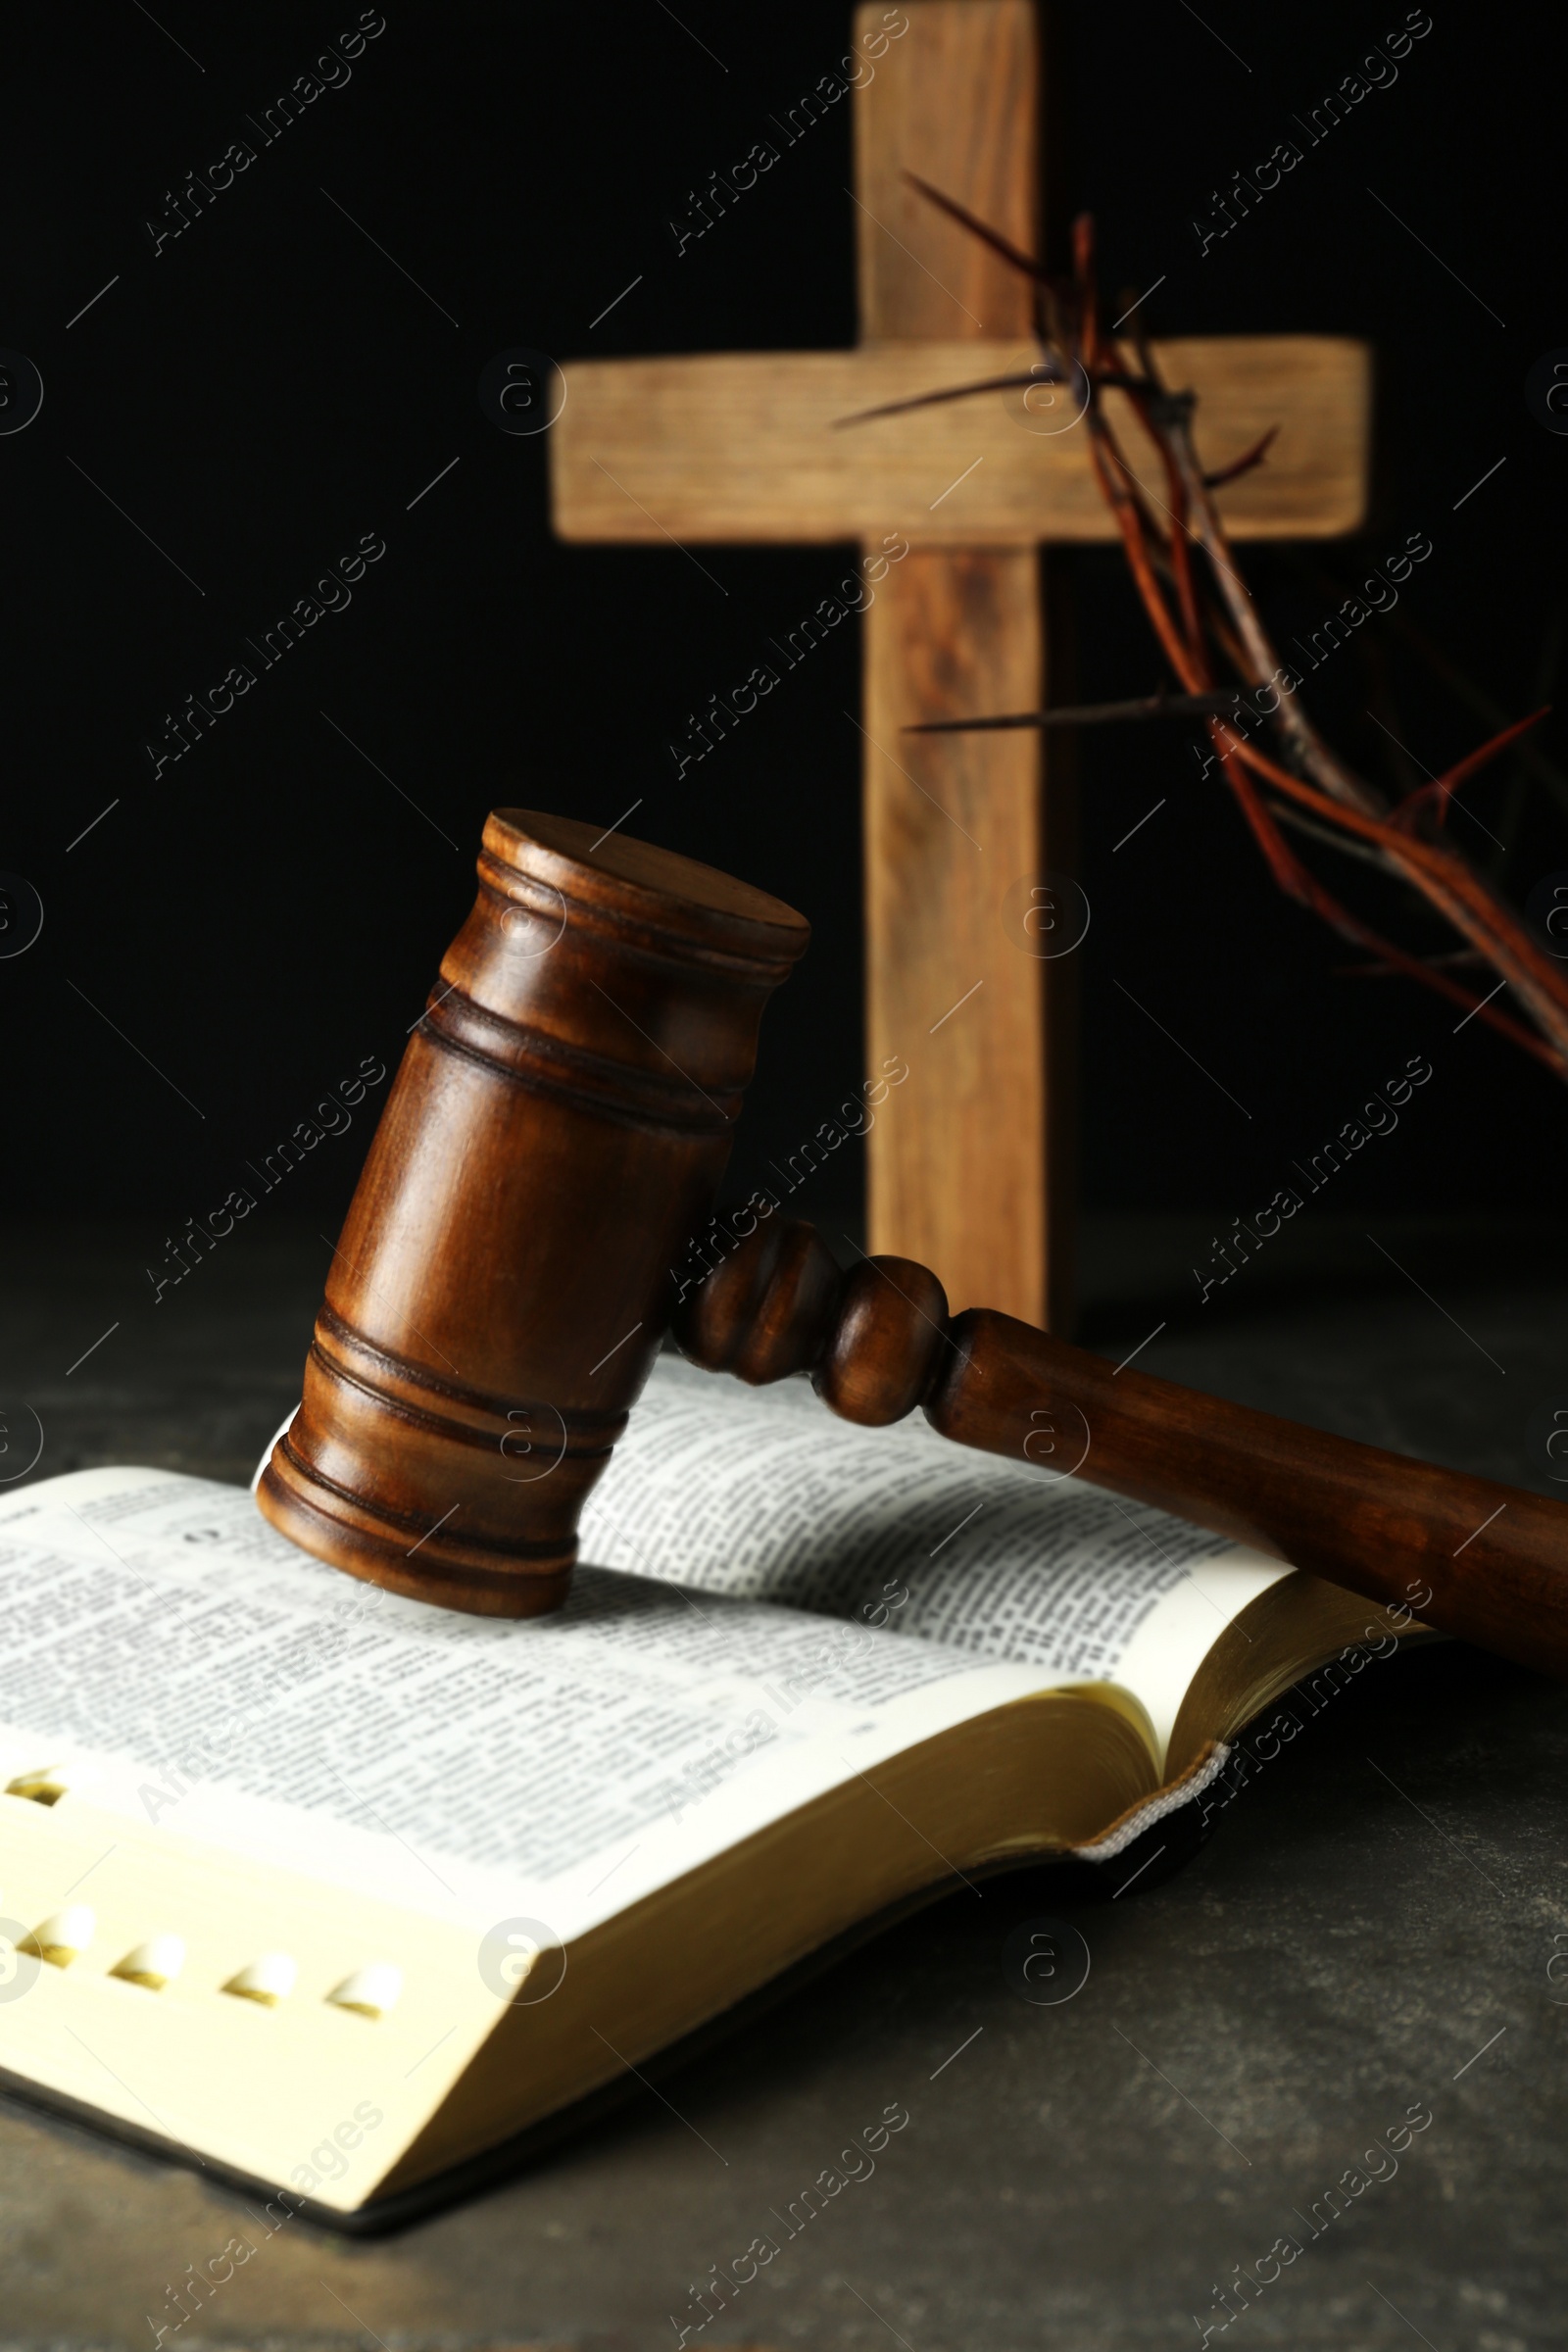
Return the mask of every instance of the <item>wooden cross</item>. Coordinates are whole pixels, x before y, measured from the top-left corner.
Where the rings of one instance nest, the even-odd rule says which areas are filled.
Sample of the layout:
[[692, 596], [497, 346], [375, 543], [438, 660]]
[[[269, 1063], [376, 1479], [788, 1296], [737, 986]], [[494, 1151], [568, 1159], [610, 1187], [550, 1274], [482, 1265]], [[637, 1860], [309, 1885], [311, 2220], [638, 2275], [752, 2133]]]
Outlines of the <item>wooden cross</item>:
[[[1040, 587], [1042, 543], [1111, 540], [1115, 529], [1093, 478], [1083, 430], [1044, 433], [1002, 392], [838, 430], [845, 416], [920, 392], [1026, 368], [1035, 358], [1027, 283], [906, 184], [913, 171], [1027, 250], [1038, 250], [1039, 44], [1033, 0], [872, 0], [855, 12], [856, 50], [872, 56], [892, 23], [906, 21], [854, 95], [860, 343], [850, 352], [725, 355], [574, 364], [551, 450], [556, 527], [567, 540], [609, 542], [860, 542], [869, 554], [903, 533], [911, 551], [882, 576], [864, 619], [863, 759], [867, 941], [866, 1068], [901, 1055], [911, 1073], [881, 1107], [867, 1141], [869, 1247], [933, 1266], [956, 1307], [982, 1303], [1059, 1330], [1071, 1319], [1076, 956], [1046, 959], [1021, 950], [1017, 906], [1047, 870], [1075, 873], [1074, 808], [1058, 762], [1036, 733], [911, 737], [911, 722], [1042, 708], [1053, 662]], [[1170, 382], [1197, 389], [1200, 451], [1217, 468], [1276, 425], [1268, 463], [1220, 494], [1235, 538], [1328, 536], [1355, 529], [1364, 510], [1369, 427], [1370, 355], [1346, 339], [1281, 335], [1157, 343]]]

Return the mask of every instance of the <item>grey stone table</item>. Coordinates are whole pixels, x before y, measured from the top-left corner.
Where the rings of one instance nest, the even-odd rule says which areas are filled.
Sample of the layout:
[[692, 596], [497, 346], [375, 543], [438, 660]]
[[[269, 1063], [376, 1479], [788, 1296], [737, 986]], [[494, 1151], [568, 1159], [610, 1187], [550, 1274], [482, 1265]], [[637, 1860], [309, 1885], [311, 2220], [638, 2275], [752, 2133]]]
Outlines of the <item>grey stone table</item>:
[[[910, 2124], [692, 2344], [955, 2350], [1070, 2344], [1079, 2352], [1221, 2344], [1514, 2352], [1561, 2341], [1568, 2165], [1560, 2099], [1568, 1996], [1547, 1966], [1568, 1943], [1568, 1695], [1525, 1673], [1452, 1647], [1381, 1664], [1320, 1714], [1228, 1809], [1214, 1838], [1177, 1877], [1105, 1904], [1046, 1870], [997, 1880], [915, 1916], [501, 2185], [394, 2238], [352, 2244], [297, 2224], [279, 2230], [170, 2345], [663, 2347], [711, 2265], [728, 2266], [890, 2100], [906, 2106]], [[1180, 1220], [1095, 1223], [1087, 1234], [1086, 1339], [1119, 1357], [1160, 1324], [1139, 1361], [1175, 1378], [1518, 1483], [1543, 1483], [1524, 1443], [1531, 1410], [1568, 1390], [1568, 1250], [1543, 1229], [1371, 1219], [1379, 1250], [1356, 1224], [1304, 1223], [1200, 1309], [1191, 1266], [1207, 1260], [1208, 1229]], [[135, 1233], [35, 1225], [0, 1234], [0, 1393], [43, 1420], [42, 1474], [108, 1460], [152, 1461], [239, 1481], [291, 1400], [326, 1252], [317, 1236], [276, 1227], [235, 1240], [153, 1310]], [[149, 2347], [170, 2282], [221, 2248], [242, 2218], [230, 2198], [193, 2176], [0, 2103], [0, 2346]], [[1049, 1915], [1077, 1926], [1093, 1958], [1083, 1990], [1059, 2006], [1027, 2005], [1004, 1980], [1001, 1948], [1013, 1926]], [[1369, 2154], [1413, 2108], [1431, 2121], [1397, 2152]]]

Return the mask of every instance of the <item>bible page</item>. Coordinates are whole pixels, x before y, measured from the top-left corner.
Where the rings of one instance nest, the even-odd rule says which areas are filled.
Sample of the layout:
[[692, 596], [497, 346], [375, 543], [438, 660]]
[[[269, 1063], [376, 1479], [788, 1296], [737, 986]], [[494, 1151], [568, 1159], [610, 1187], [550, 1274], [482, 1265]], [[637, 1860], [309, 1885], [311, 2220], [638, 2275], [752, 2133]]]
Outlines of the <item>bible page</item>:
[[1153, 1724], [1161, 1765], [1182, 1699], [1206, 1651], [1248, 1603], [1289, 1571], [1284, 1564], [1166, 1514], [1026, 1462], [962, 1448], [940, 1437], [918, 1413], [892, 1428], [864, 1429], [836, 1418], [801, 1377], [757, 1390], [666, 1355], [660, 1357], [603, 1480], [589, 1496], [580, 1525], [582, 1558], [705, 1590], [815, 1610], [983, 1656], [1030, 1665], [1054, 1679], [1114, 1681], [1137, 1696]]
[[524, 1622], [462, 1615], [364, 1586], [297, 1549], [268, 1524], [244, 1491], [165, 1472], [95, 1470], [41, 1483], [0, 1505], [0, 1790], [40, 1778], [106, 1808], [432, 1913], [479, 1921], [526, 1911], [564, 1939], [901, 1749], [1060, 1680], [946, 1647], [598, 1566], [579, 1568], [564, 1610]]

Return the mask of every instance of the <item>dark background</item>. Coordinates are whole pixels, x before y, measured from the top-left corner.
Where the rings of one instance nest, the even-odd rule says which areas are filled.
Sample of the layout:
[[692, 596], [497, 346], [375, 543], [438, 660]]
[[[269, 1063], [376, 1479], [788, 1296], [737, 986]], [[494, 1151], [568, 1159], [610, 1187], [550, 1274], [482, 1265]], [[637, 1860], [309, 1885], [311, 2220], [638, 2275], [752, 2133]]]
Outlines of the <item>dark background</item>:
[[[6, 1206], [127, 1212], [145, 1221], [148, 1263], [367, 1054], [392, 1063], [472, 891], [472, 851], [487, 808], [519, 801], [609, 822], [640, 797], [632, 831], [732, 869], [801, 906], [816, 928], [814, 952], [771, 1012], [738, 1170], [795, 1147], [861, 1074], [856, 646], [846, 630], [731, 743], [676, 783], [667, 739], [840, 575], [837, 551], [701, 551], [727, 600], [679, 553], [562, 548], [548, 530], [544, 440], [507, 438], [479, 412], [478, 371], [508, 345], [578, 355], [846, 344], [855, 337], [848, 102], [810, 131], [713, 232], [677, 259], [667, 220], [843, 54], [849, 18], [839, 6], [735, 12], [703, 0], [550, 11], [387, 3], [385, 31], [273, 146], [246, 125], [359, 16], [355, 7], [201, 12], [167, 0], [156, 24], [132, 5], [34, 14], [12, 28], [1, 151], [9, 232], [0, 338], [42, 369], [43, 412], [0, 450], [7, 678], [0, 865], [41, 892], [47, 918], [36, 946], [0, 966], [8, 1105]], [[1560, 506], [1568, 450], [1526, 412], [1526, 369], [1568, 337], [1562, 282], [1558, 58], [1526, 55], [1494, 15], [1436, 6], [1433, 31], [1235, 235], [1200, 259], [1190, 222], [1237, 166], [1249, 170], [1405, 10], [1091, 7], [1058, 7], [1069, 135], [1057, 158], [1066, 203], [1096, 211], [1109, 284], [1167, 282], [1146, 308], [1154, 331], [1315, 329], [1369, 337], [1381, 371], [1374, 515], [1356, 545], [1249, 553], [1251, 579], [1281, 639], [1315, 626], [1361, 569], [1423, 529], [1436, 544], [1398, 607], [1510, 717], [1548, 692], [1565, 611]], [[1568, 1128], [1564, 1090], [1514, 1049], [1406, 983], [1336, 976], [1356, 955], [1275, 895], [1226, 796], [1167, 728], [1100, 734], [1084, 757], [1085, 1197], [1091, 1205], [1248, 1208], [1415, 1052], [1437, 1069], [1399, 1132], [1346, 1173], [1340, 1203], [1447, 1209], [1553, 1204]], [[1345, 750], [1386, 777], [1368, 700], [1434, 771], [1491, 729], [1378, 618], [1308, 698]], [[156, 782], [144, 746], [367, 531], [388, 542], [353, 596]], [[1085, 699], [1150, 689], [1160, 668], [1115, 554], [1075, 556]], [[1516, 898], [1568, 859], [1564, 800], [1505, 761], [1467, 794]], [[261, 150], [247, 172], [156, 260], [143, 221], [238, 136]], [[369, 1131], [365, 1117], [291, 1177], [294, 1209], [343, 1206]], [[1331, 858], [1333, 883], [1422, 947], [1452, 944]], [[1137, 995], [1252, 1114], [1249, 1122], [1110, 984]], [[1111, 863], [1110, 848], [1161, 794], [1168, 806]], [[1568, 760], [1555, 718], [1536, 740]]]

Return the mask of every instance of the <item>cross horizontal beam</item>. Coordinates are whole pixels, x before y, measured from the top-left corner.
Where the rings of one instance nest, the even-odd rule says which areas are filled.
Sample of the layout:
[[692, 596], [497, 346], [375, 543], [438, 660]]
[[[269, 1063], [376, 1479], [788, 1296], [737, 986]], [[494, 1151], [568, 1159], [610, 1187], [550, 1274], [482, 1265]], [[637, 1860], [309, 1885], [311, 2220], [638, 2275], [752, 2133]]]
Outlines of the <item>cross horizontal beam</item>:
[[[1032, 342], [881, 343], [851, 351], [711, 355], [570, 364], [567, 400], [551, 440], [556, 529], [569, 541], [824, 543], [897, 530], [929, 547], [1110, 541], [1116, 528], [1096, 483], [1070, 386], [1030, 393], [996, 391], [851, 425], [840, 420], [917, 394], [1027, 370], [1040, 355]], [[1336, 536], [1357, 528], [1364, 515], [1372, 372], [1368, 347], [1347, 338], [1289, 334], [1173, 340], [1153, 346], [1168, 384], [1198, 393], [1196, 431], [1201, 461], [1217, 471], [1277, 426], [1265, 463], [1219, 492], [1220, 509], [1235, 539]], [[1106, 403], [1135, 467], [1157, 498], [1164, 480], [1117, 392]]]

